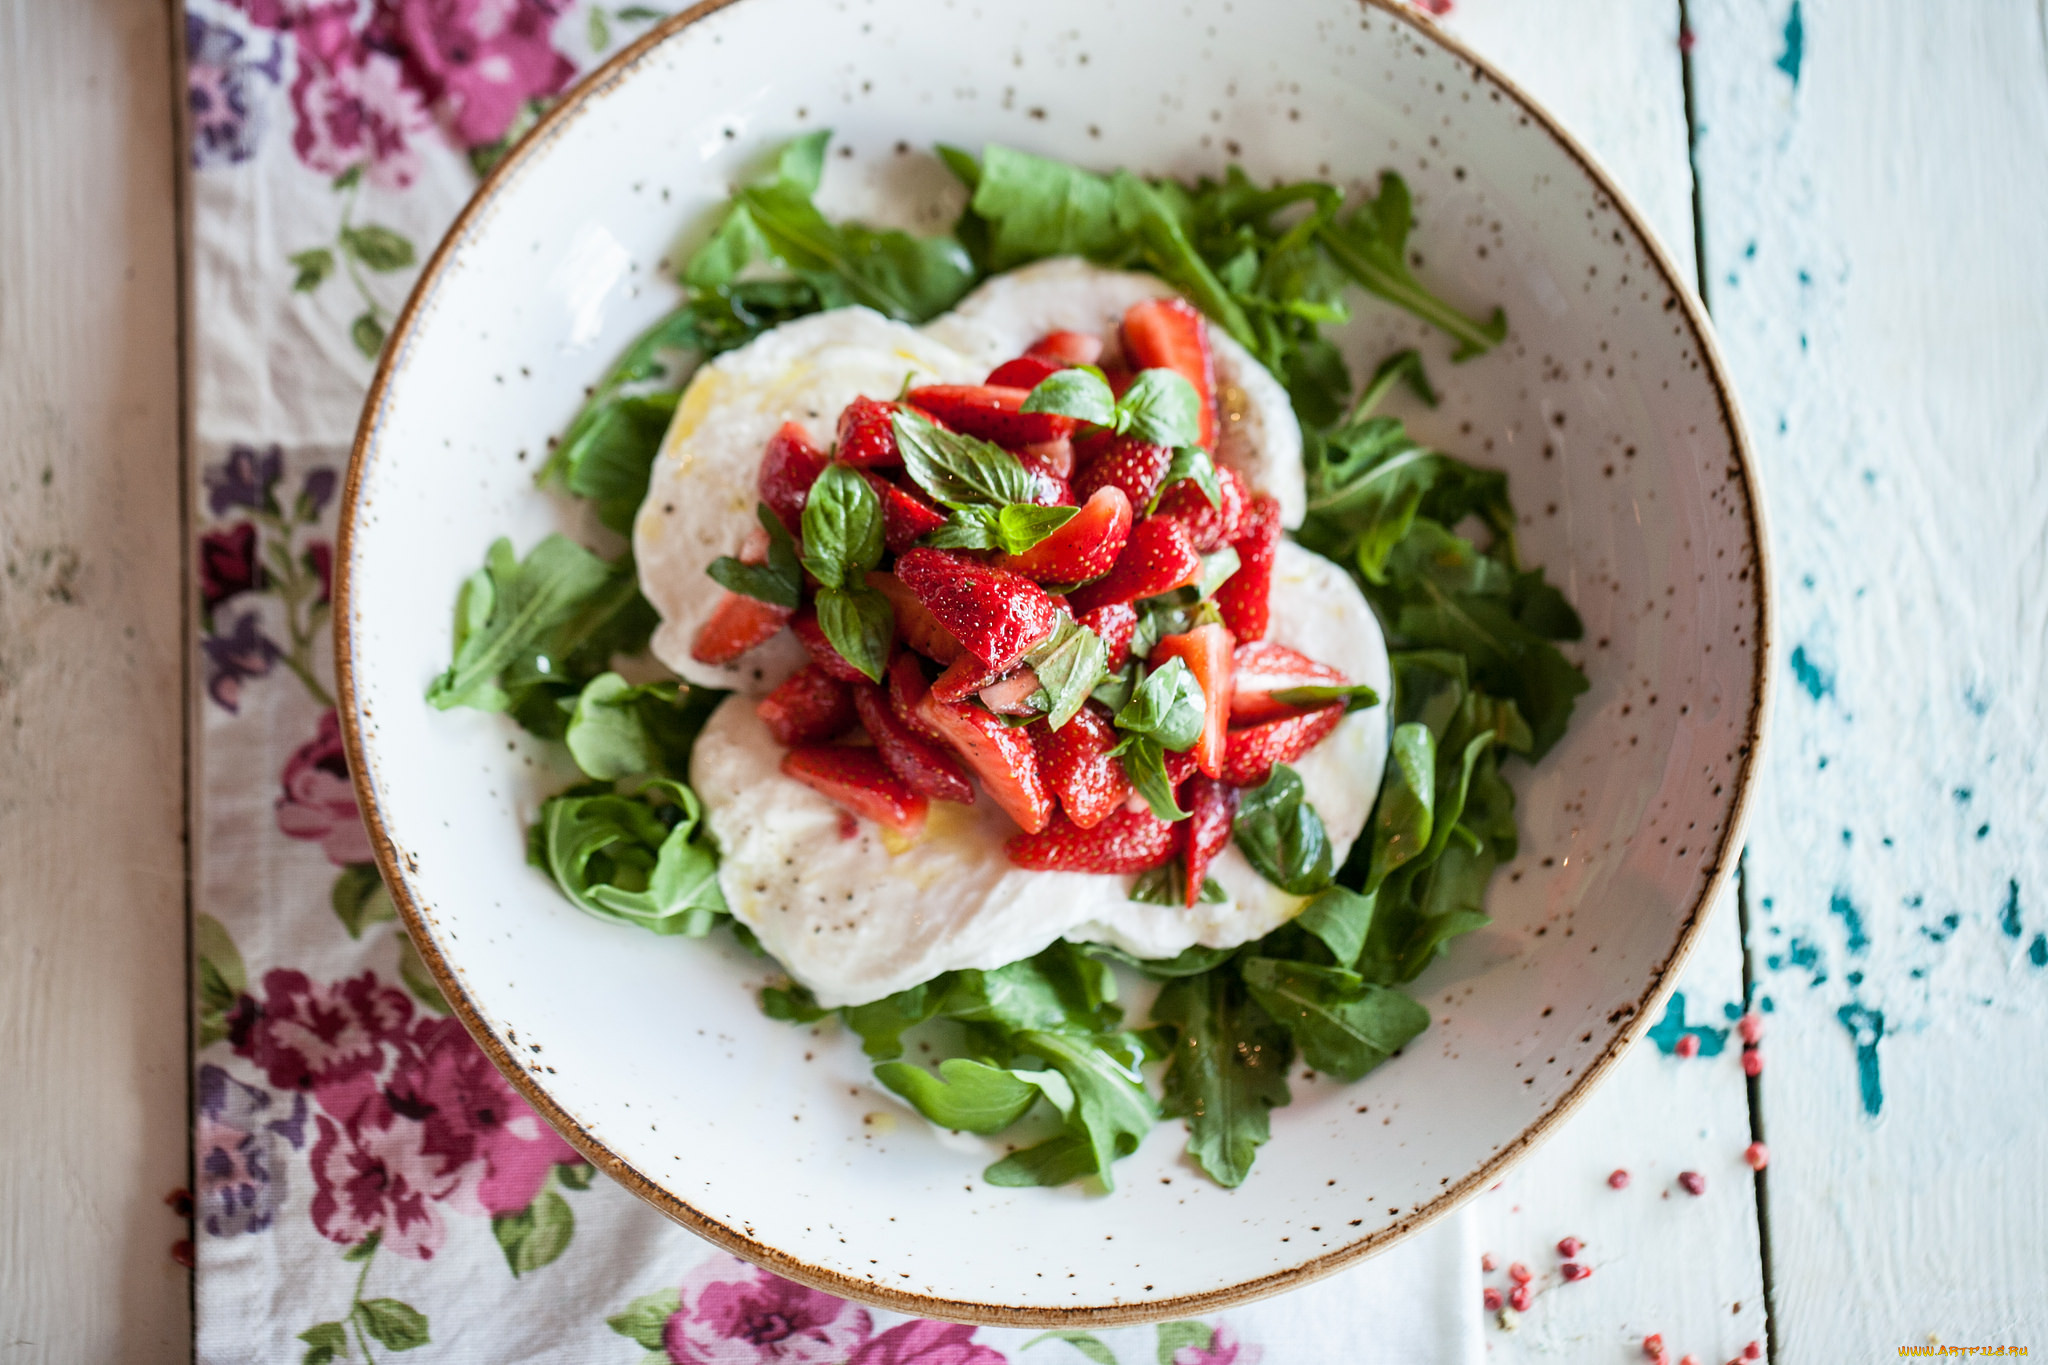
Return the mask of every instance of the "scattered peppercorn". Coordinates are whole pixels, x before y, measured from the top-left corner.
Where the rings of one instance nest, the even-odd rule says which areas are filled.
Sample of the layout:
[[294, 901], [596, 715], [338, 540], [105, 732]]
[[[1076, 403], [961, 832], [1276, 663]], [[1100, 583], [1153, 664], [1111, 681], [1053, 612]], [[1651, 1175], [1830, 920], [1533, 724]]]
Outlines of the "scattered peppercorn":
[[1574, 1258], [1585, 1245], [1579, 1238], [1567, 1236], [1557, 1244], [1557, 1251], [1560, 1256], [1567, 1259]]
[[1627, 1188], [1631, 1179], [1630, 1174], [1627, 1170], [1618, 1168], [1609, 1175], [1607, 1182], [1611, 1188], [1618, 1190]]

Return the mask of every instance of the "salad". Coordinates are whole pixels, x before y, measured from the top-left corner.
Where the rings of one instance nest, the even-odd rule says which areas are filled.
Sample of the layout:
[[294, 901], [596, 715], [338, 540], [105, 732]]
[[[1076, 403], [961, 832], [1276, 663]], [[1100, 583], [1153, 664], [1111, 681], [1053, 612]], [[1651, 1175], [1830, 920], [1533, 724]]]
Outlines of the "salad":
[[[663, 934], [729, 933], [787, 973], [759, 1001], [770, 1016], [810, 1024], [836, 1013], [874, 1061], [877, 1080], [947, 1130], [1026, 1134], [984, 1176], [1000, 1185], [1102, 1182], [1163, 1116], [1186, 1120], [1189, 1156], [1226, 1187], [1246, 1178], [1295, 1063], [1353, 1081], [1425, 1030], [1429, 1012], [1401, 990], [1459, 935], [1483, 926], [1486, 882], [1517, 845], [1507, 759], [1537, 760], [1561, 737], [1585, 678], [1555, 646], [1580, 634], [1574, 610], [1517, 552], [1505, 476], [1421, 446], [1378, 408], [1398, 384], [1435, 403], [1417, 352], [1393, 355], [1358, 390], [1323, 327], [1345, 321], [1358, 288], [1447, 332], [1459, 361], [1501, 341], [1505, 317], [1469, 318], [1428, 293], [1407, 265], [1411, 202], [1394, 174], [1354, 208], [1328, 183], [1256, 186], [1239, 170], [1191, 185], [1094, 172], [1003, 148], [939, 151], [970, 193], [951, 234], [933, 239], [829, 220], [815, 205], [829, 134], [785, 147], [770, 178], [738, 190], [681, 271], [685, 303], [630, 346], [556, 444], [540, 481], [588, 504], [616, 541], [609, 556], [554, 534], [520, 555], [501, 539], [457, 599], [453, 658], [428, 700], [502, 712], [565, 747], [587, 779], [541, 804], [528, 855], [584, 911]], [[1157, 985], [1141, 1021], [1119, 1004], [1119, 968]]]

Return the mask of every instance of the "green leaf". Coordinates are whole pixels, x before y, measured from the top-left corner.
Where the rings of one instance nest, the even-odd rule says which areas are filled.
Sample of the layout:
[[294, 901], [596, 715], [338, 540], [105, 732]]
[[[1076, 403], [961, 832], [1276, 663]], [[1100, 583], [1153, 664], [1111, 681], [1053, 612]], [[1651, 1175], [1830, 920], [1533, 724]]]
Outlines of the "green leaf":
[[423, 1006], [445, 1016], [452, 1012], [437, 983], [426, 965], [409, 933], [401, 928], [393, 935], [396, 941], [398, 974], [407, 991]]
[[1388, 557], [1409, 533], [1426, 496], [1446, 471], [1445, 459], [1409, 439], [1400, 423], [1390, 418], [1374, 418], [1360, 426], [1344, 428], [1307, 443], [1306, 459], [1310, 523], [1304, 530], [1304, 540], [1339, 559], [1351, 557], [1369, 583], [1386, 583]]
[[359, 162], [348, 167], [336, 175], [331, 183], [334, 191], [344, 192], [354, 188], [361, 180], [363, 172], [363, 163]]
[[1222, 497], [1220, 480], [1209, 452], [1201, 447], [1193, 444], [1191, 439], [1177, 444], [1170, 462], [1147, 511], [1156, 510], [1160, 496], [1176, 483], [1189, 479], [1194, 480], [1212, 507], [1220, 508]]
[[1183, 224], [1160, 190], [1124, 170], [1112, 180], [1117, 226], [1135, 242], [1147, 264], [1185, 294], [1242, 345], [1256, 349], [1258, 339], [1244, 311], [1189, 240]]
[[623, 1312], [606, 1318], [607, 1326], [616, 1333], [629, 1338], [650, 1351], [665, 1351], [665, 1332], [668, 1321], [680, 1308], [679, 1290], [668, 1288], [632, 1300]]
[[1432, 409], [1438, 406], [1439, 400], [1428, 378], [1420, 351], [1410, 348], [1394, 353], [1381, 363], [1360, 394], [1348, 419], [1348, 424], [1355, 426], [1365, 421], [1397, 384], [1405, 384], [1418, 399]]
[[[1199, 439], [1200, 400], [1192, 384], [1178, 372], [1160, 367], [1140, 371], [1116, 406], [1116, 425], [1120, 431], [1145, 444], [1173, 447], [1193, 447]], [[1209, 478], [1212, 484], [1215, 478], [1212, 467]], [[1220, 492], [1211, 495], [1220, 502]]]
[[514, 1213], [496, 1215], [492, 1220], [492, 1231], [515, 1278], [550, 1264], [565, 1252], [574, 1236], [575, 1219], [571, 1207], [559, 1193], [545, 1187], [526, 1208]]
[[565, 1188], [576, 1191], [582, 1191], [590, 1188], [596, 1169], [587, 1162], [577, 1161], [558, 1164], [555, 1168], [555, 1176]]
[[1093, 631], [1061, 613], [1052, 635], [1024, 655], [1026, 663], [1032, 668], [1047, 696], [1048, 726], [1055, 731], [1061, 728], [1079, 711], [1106, 674], [1107, 646]]
[[228, 1035], [227, 1018], [247, 989], [246, 970], [242, 959], [227, 930], [217, 919], [203, 913], [195, 914], [193, 932], [197, 971], [200, 1047], [204, 1047]]
[[590, 47], [594, 53], [602, 53], [610, 44], [610, 34], [603, 7], [594, 5], [588, 12], [587, 21], [587, 34]]
[[344, 1251], [341, 1258], [344, 1262], [357, 1263], [368, 1260], [376, 1251], [381, 1241], [381, 1231], [373, 1230], [367, 1236]]
[[[1201, 557], [1200, 566], [1195, 582], [1191, 586], [1197, 602], [1207, 602], [1243, 565], [1236, 548], [1226, 545], [1221, 549]], [[1191, 614], [1187, 622], [1191, 626], [1197, 618]]]
[[[1030, 261], [1066, 254], [1102, 259], [1122, 253], [1127, 236], [1116, 220], [1116, 196], [1107, 180], [1072, 165], [990, 145], [977, 172], [970, 207], [990, 227], [989, 268], [999, 272]], [[959, 172], [958, 155], [948, 161]]]
[[1118, 419], [1118, 403], [1112, 390], [1101, 371], [1092, 366], [1076, 366], [1057, 371], [1040, 382], [1027, 396], [1022, 405], [1023, 412], [1066, 415], [1106, 428], [1115, 426]]
[[1389, 873], [1421, 855], [1429, 848], [1433, 831], [1436, 784], [1436, 741], [1426, 726], [1412, 722], [1396, 726], [1379, 798], [1374, 813], [1370, 875], [1364, 889], [1369, 894], [1377, 890]]
[[566, 745], [579, 766], [591, 778], [608, 781], [639, 774], [680, 777], [686, 774], [690, 751], [699, 730], [725, 694], [710, 689], [684, 688], [668, 680], [633, 687], [618, 674], [607, 672], [590, 681], [577, 696], [565, 734]]
[[[637, 925], [659, 934], [698, 937], [708, 932], [726, 908], [716, 875], [717, 858], [706, 841], [697, 841], [702, 807], [690, 789], [672, 781], [650, 781], [637, 798], [576, 788], [543, 803], [533, 839], [539, 862], [570, 901], [596, 917]], [[659, 812], [649, 799], [667, 798]]]
[[1027, 1341], [1019, 1348], [1020, 1352], [1047, 1340], [1061, 1341], [1070, 1345], [1094, 1365], [1119, 1365], [1111, 1349], [1093, 1334], [1076, 1330], [1056, 1330], [1043, 1333]]
[[622, 535], [630, 535], [634, 518], [646, 496], [651, 468], [679, 401], [674, 393], [610, 399], [592, 409], [570, 440], [558, 448], [551, 465], [567, 491], [593, 503], [601, 524]]
[[1087, 1137], [1076, 1133], [1064, 1133], [1010, 1155], [986, 1168], [984, 1178], [992, 1185], [1002, 1187], [1056, 1186], [1065, 1184], [1096, 1172], [1095, 1147]]
[[1257, 1147], [1269, 1140], [1271, 1109], [1288, 1104], [1287, 1070], [1293, 1054], [1290, 1037], [1248, 996], [1233, 970], [1218, 970], [1168, 981], [1153, 1004], [1152, 1017], [1172, 1030], [1173, 1042], [1164, 1076], [1166, 1114], [1189, 1121], [1188, 1153], [1217, 1183], [1231, 1188], [1241, 1184], [1251, 1168]]
[[[1171, 906], [1186, 905], [1185, 867], [1178, 855], [1173, 861], [1138, 875], [1129, 889], [1128, 899], [1135, 902]], [[1213, 878], [1205, 877], [1198, 898], [1198, 903], [1218, 904], [1228, 900], [1228, 893]]]
[[409, 239], [385, 226], [371, 224], [358, 227], [344, 227], [337, 238], [342, 249], [372, 271], [387, 273], [410, 267], [416, 262], [415, 248]]
[[1084, 946], [1090, 955], [1125, 965], [1153, 979], [1164, 980], [1201, 975], [1226, 962], [1238, 951], [1234, 948], [1215, 948], [1198, 945], [1189, 948], [1169, 959], [1141, 959], [1107, 944], [1089, 944]]
[[819, 625], [832, 647], [870, 679], [879, 682], [886, 667], [895, 625], [893, 608], [888, 599], [875, 589], [863, 586], [849, 589], [830, 587], [820, 590], [815, 601]]
[[833, 1012], [819, 1005], [809, 989], [793, 983], [789, 986], [766, 986], [760, 991], [760, 1006], [763, 1014], [770, 1018], [790, 1023], [812, 1023]]
[[1207, 1324], [1197, 1321], [1173, 1321], [1159, 1324], [1157, 1330], [1157, 1356], [1159, 1365], [1175, 1365], [1175, 1356], [1180, 1350], [1192, 1347], [1199, 1352], [1208, 1352], [1213, 1342], [1213, 1329]]
[[1364, 982], [1350, 970], [1256, 956], [1245, 959], [1241, 968], [1246, 985], [1261, 1007], [1291, 1032], [1305, 1062], [1314, 1069], [1350, 1081], [1358, 1080], [1427, 1028], [1429, 1011], [1397, 990]]
[[1165, 749], [1183, 751], [1192, 746], [1201, 734], [1205, 713], [1205, 702], [1200, 684], [1177, 655], [1161, 667], [1141, 677], [1129, 703], [1115, 714], [1115, 725], [1127, 735], [1152, 739]]
[[1075, 506], [1043, 506], [1026, 502], [1004, 506], [997, 515], [997, 528], [1000, 547], [1008, 554], [1021, 554], [1037, 545], [1062, 527], [1080, 511]]
[[766, 564], [750, 565], [730, 556], [722, 556], [712, 562], [707, 571], [716, 582], [734, 592], [793, 611], [801, 605], [802, 567], [792, 539], [774, 512], [764, 503], [757, 505], [757, 518], [770, 537]]
[[1001, 548], [1000, 509], [992, 506], [974, 505], [953, 510], [947, 521], [926, 535], [923, 543], [934, 549], [996, 550]]
[[1157, 740], [1145, 735], [1133, 735], [1120, 742], [1120, 751], [1116, 755], [1155, 818], [1169, 822], [1176, 822], [1190, 817], [1193, 813], [1179, 806], [1176, 793], [1165, 768], [1163, 748]]
[[472, 577], [458, 605], [455, 647], [451, 666], [428, 690], [427, 699], [440, 710], [460, 705], [487, 710], [503, 710], [511, 700], [495, 680], [521, 653], [535, 649], [546, 636], [568, 623], [586, 601], [607, 586], [614, 568], [560, 534], [552, 534], [537, 544], [523, 561], [515, 559], [510, 541], [501, 537], [490, 547], [482, 577]]
[[352, 1315], [367, 1334], [393, 1351], [404, 1351], [430, 1344], [428, 1318], [404, 1302], [389, 1297], [357, 1301]]
[[1138, 1072], [1142, 1052], [1125, 1034], [1121, 1043], [1078, 1029], [1021, 1031], [1013, 1039], [1019, 1050], [1036, 1056], [1056, 1068], [1072, 1086], [1075, 1101], [1073, 1122], [1090, 1145], [1095, 1173], [1109, 1189], [1115, 1187], [1110, 1168], [1115, 1159], [1133, 1152], [1157, 1119], [1157, 1109]]
[[1308, 685], [1279, 689], [1270, 694], [1272, 700], [1291, 706], [1314, 707], [1337, 701], [1344, 701], [1346, 714], [1379, 705], [1379, 697], [1374, 689], [1364, 684], [1347, 685]]
[[346, 1325], [340, 1322], [325, 1322], [316, 1325], [299, 1334], [298, 1340], [307, 1343], [309, 1348], [302, 1358], [302, 1365], [325, 1365], [338, 1357], [345, 1358], [350, 1353]]
[[350, 339], [357, 349], [365, 358], [373, 360], [377, 358], [386, 337], [385, 328], [373, 311], [364, 311], [353, 320], [350, 327]]
[[862, 1039], [863, 1050], [870, 1059], [887, 1060], [901, 1056], [903, 1033], [934, 1016], [953, 979], [947, 974], [874, 1002], [842, 1008], [841, 1019]]
[[1235, 841], [1253, 867], [1271, 883], [1292, 894], [1309, 895], [1329, 886], [1333, 873], [1333, 852], [1323, 822], [1307, 798], [1299, 775], [1290, 765], [1278, 764], [1260, 787], [1243, 792], [1234, 825]]
[[858, 470], [837, 462], [828, 465], [811, 486], [802, 514], [803, 565], [827, 590], [859, 585], [859, 575], [878, 566], [884, 549], [883, 522], [879, 497]]
[[336, 263], [333, 253], [325, 247], [316, 247], [293, 253], [287, 258], [289, 264], [297, 271], [292, 287], [295, 292], [309, 292], [319, 287], [334, 271]]
[[876, 1065], [875, 1074], [882, 1084], [911, 1103], [924, 1117], [942, 1128], [982, 1134], [996, 1133], [1016, 1122], [1042, 1095], [1064, 1114], [1074, 1109], [1075, 1097], [1071, 1087], [1059, 1071], [1011, 1071], [957, 1056], [940, 1062], [938, 1077], [922, 1067], [894, 1060]]
[[921, 489], [939, 503], [954, 508], [982, 505], [1000, 507], [1033, 501], [1038, 483], [1015, 455], [989, 442], [941, 428], [918, 413], [900, 410], [893, 417], [893, 426], [908, 474]]
[[1362, 204], [1348, 219], [1326, 224], [1318, 237], [1328, 254], [1364, 288], [1450, 335], [1460, 344], [1452, 359], [1460, 361], [1486, 352], [1506, 338], [1506, 315], [1498, 307], [1484, 323], [1462, 313], [1427, 290], [1411, 273], [1406, 256], [1406, 243], [1412, 216], [1410, 197], [1403, 179], [1391, 171], [1382, 173], [1379, 196]]

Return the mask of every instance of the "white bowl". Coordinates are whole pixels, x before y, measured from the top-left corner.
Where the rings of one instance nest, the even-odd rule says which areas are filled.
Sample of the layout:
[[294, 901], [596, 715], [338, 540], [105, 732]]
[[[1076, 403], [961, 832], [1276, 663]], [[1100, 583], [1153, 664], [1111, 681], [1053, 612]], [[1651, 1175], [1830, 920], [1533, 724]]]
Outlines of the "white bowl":
[[[1650, 1021], [1736, 852], [1763, 719], [1769, 629], [1758, 494], [1732, 398], [1700, 310], [1638, 218], [1581, 149], [1485, 64], [1391, 5], [1335, 0], [1037, 1], [1026, 7], [880, 0], [713, 0], [659, 27], [567, 98], [487, 181], [434, 256], [388, 346], [355, 443], [343, 519], [336, 627], [349, 758], [384, 876], [441, 988], [479, 1041], [540, 1111], [604, 1171], [706, 1238], [797, 1281], [907, 1312], [988, 1323], [1104, 1324], [1191, 1315], [1303, 1283], [1387, 1246], [1486, 1186], [1561, 1120]], [[664, 267], [679, 239], [769, 147], [821, 124], [837, 130], [824, 199], [830, 210], [936, 230], [959, 204], [949, 177], [916, 148], [1001, 142], [1109, 168], [1196, 175], [1239, 159], [1256, 177], [1368, 179], [1397, 168], [1415, 190], [1424, 277], [1470, 309], [1505, 305], [1512, 335], [1493, 355], [1453, 368], [1444, 339], [1368, 300], [1344, 340], [1357, 371], [1403, 343], [1423, 346], [1446, 402], [1413, 423], [1424, 440], [1511, 472], [1527, 558], [1545, 566], [1586, 619], [1579, 657], [1593, 681], [1566, 740], [1537, 768], [1514, 765], [1524, 852], [1491, 886], [1492, 928], [1462, 940], [1417, 983], [1435, 1022], [1409, 1052], [1356, 1085], [1301, 1081], [1243, 1187], [1218, 1189], [1183, 1159], [1181, 1126], [1163, 1123], [1118, 1170], [1114, 1194], [993, 1188], [980, 1180], [987, 1144], [937, 1133], [876, 1086], [853, 1039], [768, 1021], [753, 1003], [763, 965], [713, 941], [664, 940], [582, 916], [523, 860], [523, 826], [570, 770], [501, 715], [432, 711], [422, 693], [447, 661], [454, 590], [501, 533], [523, 548], [564, 523], [564, 509], [530, 482], [546, 445], [625, 341], [674, 303]]]

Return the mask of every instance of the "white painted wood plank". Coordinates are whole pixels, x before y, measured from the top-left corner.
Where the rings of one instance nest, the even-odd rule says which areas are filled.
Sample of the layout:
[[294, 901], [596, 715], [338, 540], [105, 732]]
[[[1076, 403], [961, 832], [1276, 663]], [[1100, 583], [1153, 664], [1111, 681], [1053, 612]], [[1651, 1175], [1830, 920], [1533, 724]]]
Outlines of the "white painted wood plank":
[[0, 1361], [175, 1360], [189, 1352], [188, 1276], [169, 1256], [186, 1227], [162, 1202], [187, 1177], [181, 730], [182, 629], [173, 181], [170, 8], [159, 0], [0, 1], [0, 619], [0, 1129]]
[[[1752, 1173], [1741, 1159], [1750, 1137], [1746, 1087], [1725, 1010], [1742, 1001], [1741, 944], [1732, 884], [1712, 915], [1679, 987], [1691, 1020], [1722, 1029], [1714, 1055], [1684, 1061], [1640, 1045], [1562, 1130], [1474, 1206], [1479, 1241], [1497, 1260], [1485, 1283], [1507, 1294], [1509, 1264], [1524, 1261], [1534, 1274], [1535, 1299], [1513, 1334], [1489, 1328], [1491, 1360], [1624, 1359], [1650, 1331], [1662, 1334], [1675, 1358], [1691, 1350], [1707, 1361], [1724, 1361], [1765, 1335], [1761, 1256]], [[1495, 61], [1591, 149], [1647, 218], [1686, 280], [1694, 276], [1692, 193], [1676, 5], [1626, 0], [1539, 6], [1520, 0], [1460, 0], [1445, 26]], [[1591, 1279], [1566, 1284], [1556, 1244], [1569, 1235], [1587, 1243], [1579, 1262], [1594, 1268]], [[1695, 1199], [1675, 1186], [1677, 1173], [1690, 1170], [1707, 1177], [1707, 1193]], [[1614, 1191], [1606, 1182], [1617, 1167], [1630, 1171], [1629, 1188]]]
[[1902, 0], [1693, 0], [1695, 78], [1710, 294], [1765, 468], [1784, 670], [1747, 865], [1759, 990], [1775, 1004], [1762, 1083], [1776, 1315], [1784, 1362], [1869, 1360], [1908, 1344], [2029, 1345], [2048, 1343], [2048, 1198], [2042, 1080], [2048, 1048], [2048, 749], [2042, 725], [2048, 654], [2048, 237], [2048, 16], [2037, 3], [1934, 5]]

